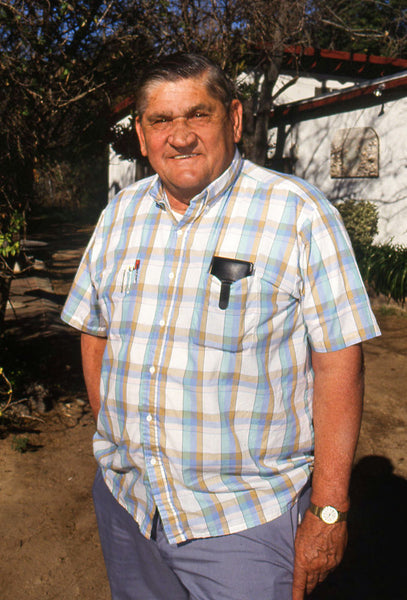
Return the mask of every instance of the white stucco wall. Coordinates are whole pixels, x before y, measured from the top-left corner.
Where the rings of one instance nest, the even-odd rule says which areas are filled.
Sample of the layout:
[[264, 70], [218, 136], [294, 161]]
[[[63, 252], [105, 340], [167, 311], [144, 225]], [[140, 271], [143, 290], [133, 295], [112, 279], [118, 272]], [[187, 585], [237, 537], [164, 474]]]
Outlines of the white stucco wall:
[[[302, 75], [293, 84], [289, 86], [275, 98], [275, 105], [284, 104], [294, 102], [305, 99], [314, 97], [320, 94], [316, 92], [324, 86], [326, 91], [338, 91], [356, 85], [353, 81], [346, 80], [343, 78], [327, 78], [321, 75], [320, 77], [313, 76]], [[273, 96], [289, 82], [293, 80], [293, 75], [281, 74], [278, 79], [273, 89]]]
[[[407, 97], [398, 100], [385, 103], [381, 106], [359, 109], [330, 116], [307, 120], [292, 126], [286, 125], [286, 139], [284, 149], [284, 156], [296, 155], [295, 174], [313, 183], [325, 193], [330, 200], [350, 197], [372, 201], [379, 207], [379, 234], [376, 241], [384, 242], [390, 240], [407, 246]], [[330, 177], [330, 161], [331, 145], [334, 134], [340, 129], [372, 127], [379, 137], [379, 178], [347, 178], [335, 179]], [[274, 130], [271, 137], [275, 139], [276, 131]]]
[[[109, 186], [108, 198], [111, 199], [122, 189], [135, 181], [136, 167], [136, 161], [125, 160], [121, 159], [110, 146], [109, 151], [108, 184]], [[129, 116], [119, 121], [118, 125], [126, 126], [129, 122]]]
[[[276, 96], [274, 103], [277, 105], [284, 104], [315, 97], [320, 89], [324, 87], [326, 91], [339, 91], [343, 89], [351, 87], [357, 84], [357, 80], [351, 80], [340, 77], [335, 78], [322, 75], [308, 75], [304, 74], [296, 78], [294, 74], [281, 73], [279, 76], [273, 88], [273, 96]], [[237, 80], [239, 85], [245, 84], [250, 85], [254, 83], [254, 75], [251, 73], [242, 73]], [[277, 95], [280, 90], [291, 81], [292, 83], [283, 91]], [[263, 77], [260, 77], [259, 82], [259, 87]]]

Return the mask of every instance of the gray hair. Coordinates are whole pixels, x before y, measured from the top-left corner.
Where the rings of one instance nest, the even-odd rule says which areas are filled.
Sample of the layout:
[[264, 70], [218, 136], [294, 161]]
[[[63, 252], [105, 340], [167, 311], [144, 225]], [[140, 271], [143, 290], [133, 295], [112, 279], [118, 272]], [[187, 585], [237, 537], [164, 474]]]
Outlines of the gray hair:
[[217, 64], [213, 62], [203, 55], [183, 53], [178, 53], [164, 57], [155, 63], [147, 65], [139, 80], [137, 92], [136, 108], [140, 117], [146, 109], [147, 103], [147, 97], [150, 86], [156, 83], [173, 82], [181, 79], [198, 78], [205, 75], [206, 79], [205, 83], [209, 94], [220, 101], [225, 107], [228, 112], [232, 101], [237, 97], [237, 91], [234, 83]]

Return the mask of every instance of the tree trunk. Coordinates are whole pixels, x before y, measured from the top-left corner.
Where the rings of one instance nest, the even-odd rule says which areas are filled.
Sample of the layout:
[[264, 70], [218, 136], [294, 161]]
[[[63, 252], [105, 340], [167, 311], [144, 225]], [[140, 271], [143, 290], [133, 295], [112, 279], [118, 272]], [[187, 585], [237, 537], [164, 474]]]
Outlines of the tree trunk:
[[261, 69], [256, 78], [259, 90], [254, 96], [245, 102], [245, 122], [244, 133], [245, 137], [244, 146], [244, 150], [245, 156], [260, 166], [264, 166], [266, 163], [268, 147], [268, 129], [269, 117], [272, 106], [272, 91], [278, 77], [281, 65], [282, 58], [275, 56], [270, 57], [266, 56], [262, 62]]
[[268, 144], [268, 131], [269, 117], [272, 106], [272, 91], [278, 77], [281, 65], [281, 59], [273, 57], [264, 61], [263, 66], [263, 76], [260, 89], [257, 113], [254, 135], [254, 150], [253, 161], [257, 164], [264, 166], [267, 158]]

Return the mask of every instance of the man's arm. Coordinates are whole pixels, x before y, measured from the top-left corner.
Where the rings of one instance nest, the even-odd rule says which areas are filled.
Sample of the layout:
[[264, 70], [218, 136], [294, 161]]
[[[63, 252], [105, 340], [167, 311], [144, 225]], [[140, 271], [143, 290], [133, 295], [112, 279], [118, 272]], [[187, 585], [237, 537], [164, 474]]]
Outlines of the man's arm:
[[[315, 438], [315, 463], [313, 475], [311, 501], [318, 506], [332, 505], [340, 511], [347, 511], [349, 507], [349, 484], [353, 460], [360, 428], [363, 398], [363, 357], [361, 345], [355, 345], [339, 351], [327, 353], [312, 352], [312, 362], [315, 376], [313, 405]], [[326, 577], [328, 573], [338, 565], [342, 558], [347, 542], [347, 527], [345, 522], [328, 525], [308, 511], [298, 529], [295, 544], [295, 552], [293, 600], [303, 600], [305, 593], [310, 593], [315, 586]]]
[[82, 364], [85, 382], [89, 400], [95, 421], [96, 422], [100, 406], [100, 382], [102, 361], [107, 339], [83, 333], [81, 335], [81, 344]]

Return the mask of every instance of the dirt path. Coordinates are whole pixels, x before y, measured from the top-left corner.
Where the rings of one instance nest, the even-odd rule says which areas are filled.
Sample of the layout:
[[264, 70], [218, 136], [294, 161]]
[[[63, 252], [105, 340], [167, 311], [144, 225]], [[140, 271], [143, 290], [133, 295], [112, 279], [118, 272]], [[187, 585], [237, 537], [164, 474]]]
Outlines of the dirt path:
[[[0, 600], [109, 600], [109, 595], [92, 507], [90, 489], [95, 470], [91, 444], [94, 427], [87, 405], [80, 370], [77, 334], [54, 323], [24, 318], [20, 310], [18, 319], [9, 319], [6, 338], [7, 362], [23, 367], [26, 377], [40, 384], [46, 391], [41, 421], [31, 420], [29, 430], [17, 427], [7, 433], [0, 428]], [[352, 487], [353, 509], [350, 522], [350, 545], [342, 567], [313, 595], [313, 599], [340, 600], [399, 600], [407, 598], [404, 577], [403, 553], [398, 552], [406, 540], [407, 466], [406, 456], [407, 444], [407, 316], [378, 316], [384, 336], [365, 345], [366, 367], [366, 394], [364, 418]], [[50, 231], [47, 241], [52, 260], [48, 265], [53, 289], [48, 295], [38, 289], [29, 291], [32, 298], [48, 300], [56, 315], [61, 306], [90, 230], [66, 226], [62, 237], [59, 230]], [[25, 452], [18, 452], [18, 444], [25, 446]]]

